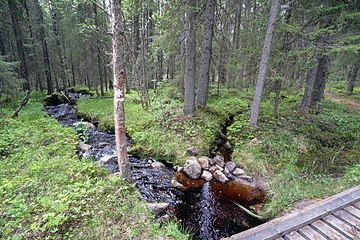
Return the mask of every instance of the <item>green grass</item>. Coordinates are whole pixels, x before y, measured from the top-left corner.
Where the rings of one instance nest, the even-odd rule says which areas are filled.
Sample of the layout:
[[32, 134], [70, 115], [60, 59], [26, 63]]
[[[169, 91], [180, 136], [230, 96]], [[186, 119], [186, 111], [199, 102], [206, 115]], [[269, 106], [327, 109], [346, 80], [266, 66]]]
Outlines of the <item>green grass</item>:
[[[127, 134], [131, 137], [133, 144], [132, 148], [129, 152], [168, 160], [181, 162], [186, 156], [186, 149], [191, 146], [195, 146], [199, 148], [201, 154], [207, 155], [209, 150], [213, 145], [216, 137], [219, 133], [222, 125], [230, 115], [234, 115], [247, 109], [248, 104], [244, 101], [231, 95], [230, 93], [223, 93], [221, 100], [216, 96], [211, 96], [209, 100], [209, 106], [197, 112], [194, 116], [184, 117], [182, 113], [182, 102], [169, 96], [173, 94], [169, 86], [166, 85], [159, 89], [156, 95], [150, 93], [151, 105], [147, 108], [142, 108], [136, 92], [132, 92], [126, 95], [125, 109], [126, 119], [126, 128]], [[113, 99], [107, 98], [105, 99], [82, 99], [78, 101], [78, 113], [81, 117], [95, 122], [99, 122], [99, 128], [105, 130], [113, 130]]]
[[161, 236], [173, 239], [187, 239], [175, 224], [170, 222], [161, 227], [155, 221], [153, 216], [139, 198], [139, 194], [135, 187], [124, 182], [117, 177], [94, 165], [92, 161], [79, 160], [77, 156], [78, 137], [75, 130], [60, 126], [57, 121], [49, 117], [42, 110], [42, 104], [36, 101], [38, 98], [35, 94], [27, 106], [20, 113], [19, 118], [13, 119], [8, 117], [11, 113], [11, 109], [4, 109], [6, 116], [5, 121], [6, 125], [0, 127], [0, 239], [7, 239], [155, 239]]

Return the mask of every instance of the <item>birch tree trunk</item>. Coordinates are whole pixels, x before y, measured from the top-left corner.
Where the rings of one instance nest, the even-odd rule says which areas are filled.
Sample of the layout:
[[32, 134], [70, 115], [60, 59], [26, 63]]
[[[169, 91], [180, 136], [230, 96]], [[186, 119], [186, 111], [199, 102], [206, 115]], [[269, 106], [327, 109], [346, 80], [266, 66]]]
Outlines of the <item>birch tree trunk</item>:
[[200, 79], [198, 84], [196, 100], [196, 104], [201, 107], [206, 106], [207, 100], [209, 81], [210, 59], [211, 61], [212, 44], [213, 26], [214, 20], [215, 6], [216, 0], [208, 0], [206, 4], [205, 11], [204, 35], [203, 40], [202, 56], [201, 60], [200, 73]]
[[260, 110], [260, 105], [266, 74], [268, 64], [272, 38], [273, 30], [279, 6], [279, 0], [273, 0], [271, 8], [269, 20], [267, 29], [265, 39], [262, 56], [259, 69], [259, 74], [254, 97], [250, 119], [250, 125], [252, 126], [256, 126], [258, 121], [258, 117]]
[[116, 152], [118, 161], [119, 169], [119, 173], [120, 177], [124, 177], [129, 181], [131, 181], [130, 166], [128, 158], [126, 144], [125, 121], [124, 100], [125, 102], [124, 90], [125, 76], [124, 53], [124, 26], [122, 21], [121, 6], [121, 0], [111, 0], [110, 3], [111, 3], [112, 39], [113, 61], [113, 77], [114, 99], [114, 123], [116, 140]]
[[195, 16], [194, 9], [196, 1], [194, 0], [188, 0], [188, 7], [189, 9], [186, 13], [186, 53], [186, 63], [185, 84], [185, 88], [184, 111], [184, 115], [191, 115], [195, 113], [195, 59], [196, 45], [194, 20]]

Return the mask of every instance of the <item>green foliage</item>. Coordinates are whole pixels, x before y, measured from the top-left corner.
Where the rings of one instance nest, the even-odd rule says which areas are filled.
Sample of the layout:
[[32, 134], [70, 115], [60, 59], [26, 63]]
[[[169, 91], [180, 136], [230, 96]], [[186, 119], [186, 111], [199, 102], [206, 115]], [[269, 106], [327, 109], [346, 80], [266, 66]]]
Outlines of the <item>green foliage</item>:
[[[6, 97], [13, 101], [16, 99], [18, 93], [19, 87], [22, 81], [19, 77], [17, 73], [17, 63], [15, 63], [7, 62], [5, 56], [0, 55], [0, 101], [2, 101], [2, 97]], [[4, 102], [8, 102], [10, 101], [6, 101]]]
[[[116, 238], [125, 239], [151, 239], [163, 236], [172, 236], [177, 235], [179, 240], [187, 238], [172, 223], [166, 224], [162, 229], [153, 221], [150, 212], [139, 199], [137, 190], [114, 175], [108, 175], [105, 170], [98, 167], [91, 161], [80, 161], [76, 154], [78, 142], [76, 131], [70, 128], [65, 128], [59, 125], [57, 121], [47, 116], [43, 111], [40, 103], [32, 101], [27, 105], [16, 119], [6, 118], [6, 128], [0, 128], [0, 160], [1, 164], [0, 173], [0, 239], [112, 239]], [[5, 109], [5, 114], [11, 113]]]

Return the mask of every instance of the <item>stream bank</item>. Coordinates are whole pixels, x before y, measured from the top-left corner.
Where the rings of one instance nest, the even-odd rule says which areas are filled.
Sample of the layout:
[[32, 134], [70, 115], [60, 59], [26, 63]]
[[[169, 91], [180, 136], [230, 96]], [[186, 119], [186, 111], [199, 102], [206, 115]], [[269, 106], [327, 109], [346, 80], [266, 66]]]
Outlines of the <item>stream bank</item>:
[[[171, 163], [164, 162], [160, 162], [147, 158], [140, 158], [129, 154], [129, 156], [132, 172], [132, 178], [141, 193], [141, 198], [146, 201], [152, 203], [168, 203], [169, 207], [162, 213], [168, 216], [177, 219], [187, 231], [191, 232], [194, 239], [218, 239], [222, 237], [226, 237], [262, 223], [241, 210], [232, 200], [229, 196], [235, 195], [234, 201], [239, 201], [235, 198], [239, 196], [246, 200], [247, 193], [238, 189], [231, 184], [226, 188], [216, 180], [208, 182], [203, 182], [196, 187], [186, 188], [178, 188], [173, 186], [172, 181], [176, 173]], [[46, 111], [63, 125], [77, 129], [84, 142], [80, 144], [79, 154], [83, 158], [89, 158], [94, 160], [96, 164], [103, 167], [111, 174], [118, 172], [117, 161], [115, 151], [115, 135], [111, 132], [97, 130], [93, 124], [89, 123], [79, 123], [76, 113], [76, 106], [69, 103], [62, 103], [56, 105], [46, 106]], [[247, 207], [254, 204], [242, 200], [241, 204]], [[75, 95], [74, 99], [80, 96]], [[197, 181], [192, 179], [189, 181]], [[130, 147], [130, 140], [128, 144]]]

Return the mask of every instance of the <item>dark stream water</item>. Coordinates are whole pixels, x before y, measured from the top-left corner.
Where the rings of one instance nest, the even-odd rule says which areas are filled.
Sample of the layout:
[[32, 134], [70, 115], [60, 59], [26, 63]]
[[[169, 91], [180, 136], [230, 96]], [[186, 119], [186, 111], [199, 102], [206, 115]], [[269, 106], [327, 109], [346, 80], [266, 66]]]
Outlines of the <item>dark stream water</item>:
[[[148, 202], [165, 202], [170, 204], [166, 214], [180, 221], [183, 227], [192, 234], [192, 239], [205, 240], [214, 239], [214, 240], [229, 236], [261, 223], [240, 210], [240, 208], [233, 203], [226, 192], [221, 190], [221, 184], [214, 181], [208, 182], [198, 187], [185, 190], [178, 189], [172, 186], [171, 181], [176, 173], [171, 163], [161, 162], [167, 167], [163, 168], [151, 167], [154, 160], [147, 158], [140, 158], [135, 156], [129, 155], [132, 172], [132, 178], [136, 185], [140, 191], [142, 199]], [[95, 160], [97, 164], [102, 166], [110, 173], [114, 173], [118, 171], [117, 161], [115, 151], [115, 137], [112, 132], [100, 131], [92, 126], [86, 130], [87, 144], [91, 145], [91, 149], [88, 154]], [[48, 114], [56, 119], [65, 126], [70, 127], [74, 127], [79, 120], [76, 113], [76, 106], [68, 103], [64, 103], [58, 105], [45, 107]], [[250, 203], [241, 203], [248, 207]], [[130, 147], [130, 140], [128, 144]]]

